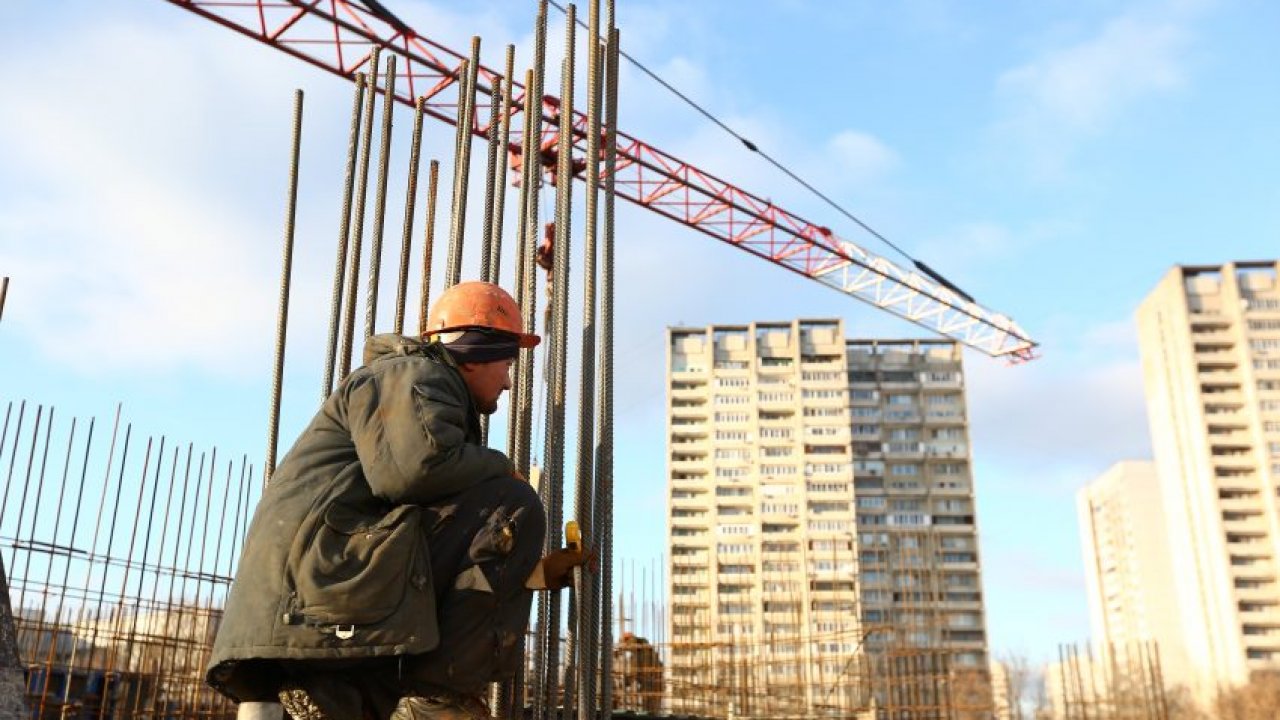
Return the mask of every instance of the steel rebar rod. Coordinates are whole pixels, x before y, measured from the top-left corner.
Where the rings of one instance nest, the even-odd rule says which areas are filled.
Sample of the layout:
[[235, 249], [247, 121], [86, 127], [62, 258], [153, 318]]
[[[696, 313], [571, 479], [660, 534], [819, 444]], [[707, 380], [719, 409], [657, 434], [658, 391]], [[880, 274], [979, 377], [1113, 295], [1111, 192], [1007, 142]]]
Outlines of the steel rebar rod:
[[[35, 420], [33, 424], [31, 441], [19, 505], [19, 513], [13, 536], [16, 540], [20, 536], [22, 523], [24, 518], [28, 493], [35, 464], [34, 459], [40, 436], [40, 426], [43, 406], [38, 406]], [[11, 575], [16, 568], [17, 546], [15, 542], [8, 567]], [[51, 406], [46, 424], [51, 424], [53, 417], [53, 409]], [[2, 524], [4, 512], [0, 509], [0, 524]], [[46, 438], [45, 449], [45, 456], [47, 459], [48, 443]], [[8, 488], [6, 488], [6, 504], [7, 500]], [[15, 442], [15, 451], [18, 446]], [[11, 584], [14, 578], [10, 577]]]
[[496, 210], [493, 214], [491, 233], [493, 240], [490, 266], [493, 282], [500, 282], [504, 219], [505, 215], [506, 184], [508, 152], [510, 144], [510, 124], [513, 107], [513, 99], [515, 52], [515, 46], [509, 44], [506, 49], [505, 68], [505, 76], [507, 80], [503, 85], [503, 89], [498, 137], [497, 169], [495, 173], [494, 192], [494, 203]]
[[[546, 42], [548, 13], [547, 0], [539, 0], [534, 26], [534, 50], [533, 65], [526, 84], [526, 130], [522, 145], [522, 164], [527, 201], [521, 223], [525, 225], [524, 259], [521, 284], [526, 294], [521, 301], [524, 325], [531, 333], [536, 323], [536, 298], [534, 262], [534, 244], [538, 242], [539, 223], [540, 160], [538, 152], [541, 132], [543, 83], [545, 79]], [[547, 621], [552, 603], [550, 593], [539, 593], [537, 621], [534, 637], [532, 678], [526, 685], [531, 688], [532, 720], [546, 720], [548, 693], [546, 689], [547, 659], [550, 632], [558, 632], [558, 628]], [[532, 349], [522, 350], [519, 382], [521, 389], [520, 409], [522, 430], [517, 440], [523, 443], [517, 462], [524, 470], [531, 472], [534, 353]], [[546, 495], [541, 485], [539, 491], [545, 505]]]
[[321, 398], [323, 402], [333, 390], [336, 355], [338, 351], [338, 337], [342, 311], [343, 290], [346, 268], [357, 157], [360, 144], [360, 132], [365, 84], [364, 73], [356, 73], [354, 77], [355, 88], [353, 102], [339, 226], [339, 233], [331, 298], [330, 320]]
[[[123, 602], [121, 602], [113, 624], [110, 645], [109, 661], [105, 663], [105, 674], [109, 677], [115, 670], [119, 657], [121, 646], [119, 639], [123, 631], [125, 611]], [[146, 487], [146, 477], [150, 468], [154, 437], [148, 437], [141, 472], [134, 518], [140, 518]], [[123, 600], [127, 590], [137, 536], [137, 532], [131, 532], [123, 564], [123, 577], [120, 584], [121, 591], [119, 597]], [[108, 705], [104, 701], [99, 708], [98, 717], [103, 719]], [[106, 562], [110, 564], [110, 543], [107, 552]], [[123, 489], [124, 466], [122, 465], [121, 472]], [[135, 604], [133, 614], [136, 618], [137, 608]], [[106, 585], [106, 575], [104, 571], [103, 584]], [[117, 510], [121, 497], [117, 496]], [[128, 655], [126, 654], [124, 663], [128, 664]]]
[[[8, 502], [9, 491], [13, 484], [13, 475], [15, 470], [17, 455], [17, 449], [20, 442], [22, 428], [25, 417], [26, 400], [20, 403], [14, 435], [14, 441], [9, 460], [9, 465], [6, 478], [3, 500], [0, 500], [0, 525], [2, 525]], [[6, 430], [8, 425], [6, 416]]]
[[383, 91], [384, 95], [378, 177], [375, 192], [374, 223], [370, 251], [369, 278], [366, 303], [365, 338], [371, 336], [375, 333], [378, 296], [379, 292], [388, 177], [390, 157], [396, 80], [396, 57], [393, 53], [387, 60]]
[[7, 296], [7, 292], [10, 280], [9, 276], [0, 277], [0, 319], [3, 319], [3, 313]]
[[362, 126], [360, 158], [358, 171], [353, 226], [350, 239], [349, 268], [345, 300], [343, 333], [339, 364], [340, 372], [336, 381], [340, 382], [351, 371], [356, 303], [358, 290], [367, 192], [368, 173], [370, 162], [378, 69], [378, 48], [374, 47], [370, 55], [370, 71], [366, 78], [366, 84], [364, 121]]
[[[576, 6], [568, 4], [564, 56], [561, 73], [561, 108], [558, 131], [554, 252], [552, 279], [552, 305], [549, 349], [551, 374], [547, 411], [545, 453], [546, 463], [543, 482], [549, 489], [547, 540], [548, 551], [560, 548], [562, 540], [564, 477], [564, 429], [566, 413], [568, 302], [570, 282], [570, 261], [572, 192], [572, 142], [574, 93]], [[558, 634], [560, 607], [558, 594], [549, 609], [547, 628], [549, 632], [547, 693], [549, 701], [554, 702], [559, 652]], [[553, 706], [549, 715], [555, 720], [560, 715]]]
[[[86, 440], [80, 476], [77, 489], [75, 507], [72, 518], [72, 525], [67, 543], [68, 547], [74, 547], [76, 535], [79, 528], [80, 515], [84, 498], [84, 490], [88, 472], [90, 452], [92, 447], [96, 422], [96, 418], [91, 418]], [[48, 687], [49, 677], [51, 673], [53, 658], [53, 643], [51, 643], [50, 652], [45, 674], [45, 689], [42, 693], [41, 712]], [[70, 576], [72, 558], [68, 555], [63, 570], [62, 587], [67, 587]], [[59, 597], [55, 618], [61, 617], [66, 597], [65, 593]], [[69, 688], [64, 688], [63, 703], [67, 701]], [[114, 429], [112, 445], [114, 446]], [[117, 409], [117, 424], [119, 411]]]
[[486, 137], [486, 166], [482, 229], [480, 278], [487, 282], [497, 282], [493, 267], [493, 218], [495, 214], [495, 180], [497, 169], [497, 157], [499, 150], [499, 118], [503, 88], [508, 84], [508, 77], [495, 77], [492, 81], [490, 96], [490, 116]]
[[463, 78], [459, 88], [458, 131], [454, 164], [454, 177], [448, 259], [446, 270], [445, 288], [451, 287], [460, 281], [467, 206], [467, 193], [469, 182], [471, 148], [476, 96], [477, 76], [480, 64], [480, 37], [474, 36], [471, 43], [471, 56], [461, 67]]
[[419, 337], [425, 337], [427, 330], [427, 323], [429, 316], [430, 288], [438, 193], [439, 169], [439, 161], [432, 159], [429, 165], [429, 173], [427, 206], [424, 233], [424, 244], [419, 309]]
[[[595, 437], [596, 349], [597, 268], [598, 258], [597, 239], [599, 187], [599, 151], [601, 96], [600, 0], [588, 0], [587, 121], [584, 220], [583, 321], [581, 337], [579, 413], [577, 431], [575, 513], [588, 547], [596, 551], [598, 539], [594, 524], [596, 485], [594, 466]], [[576, 650], [578, 677], [577, 717], [581, 720], [590, 720], [595, 714], [595, 681], [598, 662], [599, 616], [594, 575], [579, 569], [580, 585], [576, 616], [578, 646]]]
[[426, 97], [419, 97], [415, 103], [414, 122], [411, 140], [410, 158], [407, 179], [397, 292], [394, 330], [395, 334], [403, 334], [404, 328], [408, 282], [411, 254], [411, 238], [413, 229], [422, 140], [424, 111], [426, 103]]
[[620, 37], [616, 27], [614, 0], [608, 0], [608, 34], [604, 84], [605, 92], [604, 126], [606, 133], [603, 222], [603, 238], [601, 254], [599, 390], [597, 412], [599, 427], [595, 459], [597, 482], [596, 505], [593, 511], [600, 567], [598, 596], [601, 604], [600, 631], [601, 669], [600, 718], [611, 717], [613, 704], [613, 629], [612, 624], [613, 556], [613, 424], [615, 268], [614, 244], [615, 238], [615, 198], [616, 142]]
[[269, 423], [264, 478], [267, 483], [274, 471], [277, 457], [280, 410], [287, 332], [297, 201], [304, 93], [301, 89], [296, 89], [294, 96], [290, 164], [281, 277], [278, 301], [278, 310], [269, 416]]
[[[522, 313], [522, 325], [529, 332], [533, 332], [536, 319], [533, 260], [537, 216], [536, 209], [530, 214], [531, 205], [536, 207], [537, 175], [530, 172], [529, 158], [533, 156], [536, 140], [533, 85], [535, 81], [535, 70], [528, 69], [525, 78], [526, 91], [523, 102], [524, 125], [521, 139], [520, 192], [518, 202], [516, 264], [516, 297]], [[530, 467], [533, 368], [535, 355], [534, 349], [521, 349], [517, 366], [517, 375], [511, 398], [511, 428], [508, 439], [508, 453], [516, 467], [525, 477], [529, 477]]]

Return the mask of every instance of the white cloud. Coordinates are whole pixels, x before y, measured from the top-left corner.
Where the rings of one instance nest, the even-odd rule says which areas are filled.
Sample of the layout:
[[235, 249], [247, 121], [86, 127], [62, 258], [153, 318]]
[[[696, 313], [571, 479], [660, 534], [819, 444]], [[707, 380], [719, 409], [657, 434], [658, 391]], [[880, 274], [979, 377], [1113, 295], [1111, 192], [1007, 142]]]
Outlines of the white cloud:
[[1163, 93], [1181, 87], [1185, 81], [1184, 54], [1189, 44], [1189, 32], [1176, 20], [1150, 20], [1133, 16], [1121, 16], [1108, 22], [1095, 36], [1074, 45], [1049, 51], [1033, 61], [1004, 73], [999, 80], [999, 89], [1022, 106], [1021, 110], [1028, 115], [1073, 129], [1094, 130], [1130, 104], [1150, 95]]
[[1079, 483], [1118, 460], [1149, 456], [1149, 439], [1141, 370], [1136, 347], [1136, 328], [1126, 319], [1078, 327], [1043, 328], [1044, 357], [1024, 365], [1004, 368], [987, 362], [968, 363], [969, 392], [975, 449], [980, 458], [997, 458], [1004, 467], [1033, 472], [1043, 480], [1051, 467], [1063, 483]]
[[879, 139], [867, 133], [854, 130], [844, 130], [835, 135], [828, 144], [840, 162], [840, 169], [850, 180], [860, 183], [865, 183], [876, 180], [896, 168], [899, 163], [899, 156]]

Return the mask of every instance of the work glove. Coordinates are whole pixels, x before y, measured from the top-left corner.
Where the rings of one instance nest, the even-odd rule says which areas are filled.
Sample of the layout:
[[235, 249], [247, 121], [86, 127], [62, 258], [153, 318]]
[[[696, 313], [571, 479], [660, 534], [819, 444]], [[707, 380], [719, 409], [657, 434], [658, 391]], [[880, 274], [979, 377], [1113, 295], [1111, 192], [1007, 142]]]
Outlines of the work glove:
[[541, 589], [560, 590], [571, 584], [573, 579], [573, 571], [575, 567], [586, 566], [594, 572], [595, 564], [595, 556], [587, 552], [564, 548], [550, 553], [541, 560], [525, 585], [531, 589]]

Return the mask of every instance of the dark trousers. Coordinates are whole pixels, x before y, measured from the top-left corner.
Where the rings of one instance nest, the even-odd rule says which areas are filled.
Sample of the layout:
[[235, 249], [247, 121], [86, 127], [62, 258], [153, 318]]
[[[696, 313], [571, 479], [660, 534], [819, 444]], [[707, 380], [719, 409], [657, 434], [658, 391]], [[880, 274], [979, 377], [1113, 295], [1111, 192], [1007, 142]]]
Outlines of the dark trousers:
[[424, 507], [424, 525], [427, 529], [440, 636], [439, 645], [429, 653], [393, 658], [333, 663], [299, 663], [287, 669], [294, 682], [302, 687], [330, 718], [389, 717], [401, 695], [472, 694], [482, 693], [487, 683], [512, 677], [522, 661], [520, 641], [526, 629], [533, 594], [524, 584], [540, 558], [546, 529], [545, 513], [535, 491], [525, 481], [499, 477]]

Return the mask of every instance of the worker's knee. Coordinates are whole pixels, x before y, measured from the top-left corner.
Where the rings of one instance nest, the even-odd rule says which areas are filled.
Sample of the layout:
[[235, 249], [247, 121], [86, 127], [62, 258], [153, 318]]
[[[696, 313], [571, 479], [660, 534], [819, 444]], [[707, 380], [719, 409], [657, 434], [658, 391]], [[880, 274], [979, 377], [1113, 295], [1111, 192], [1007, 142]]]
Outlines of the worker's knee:
[[468, 554], [472, 562], [480, 563], [500, 557], [513, 558], [518, 563], [527, 558], [535, 558], [540, 554], [546, 530], [545, 514], [538, 495], [526, 482], [512, 477], [490, 479], [476, 489], [484, 499], [483, 504], [489, 508], [486, 522], [473, 539]]

